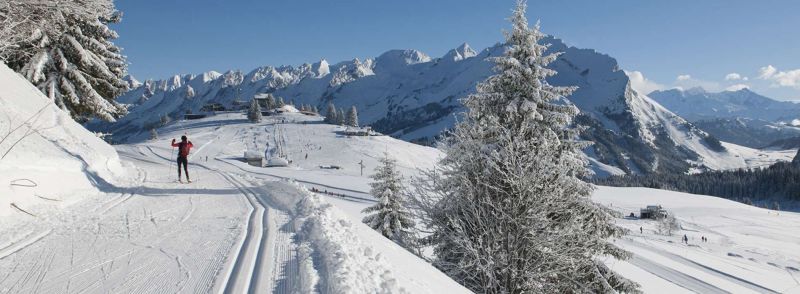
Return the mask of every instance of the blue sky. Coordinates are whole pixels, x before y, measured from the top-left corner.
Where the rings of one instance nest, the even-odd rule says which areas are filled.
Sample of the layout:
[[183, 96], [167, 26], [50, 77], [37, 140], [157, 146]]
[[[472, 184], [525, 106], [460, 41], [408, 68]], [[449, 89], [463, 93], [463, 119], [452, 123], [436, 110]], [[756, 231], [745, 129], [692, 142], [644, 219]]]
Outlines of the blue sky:
[[[510, 27], [506, 20], [515, 1], [431, 0], [388, 1], [384, 0], [304, 0], [282, 1], [232, 0], [116, 0], [117, 8], [125, 14], [122, 23], [113, 26], [121, 36], [116, 43], [123, 47], [130, 63], [130, 73], [140, 79], [165, 77], [177, 74], [236, 69], [247, 71], [262, 65], [294, 65], [326, 59], [331, 62], [376, 56], [389, 49], [418, 49], [436, 58], [467, 41], [477, 51], [502, 40], [502, 30]], [[782, 100], [800, 100], [800, 9], [800, 1], [683, 0], [663, 1], [618, 0], [590, 1], [529, 0], [528, 17], [532, 20], [539, 19], [545, 32], [556, 36], [577, 47], [592, 48], [615, 57], [632, 78], [637, 88], [647, 91], [661, 88], [702, 86], [715, 91], [746, 86], [760, 93]]]

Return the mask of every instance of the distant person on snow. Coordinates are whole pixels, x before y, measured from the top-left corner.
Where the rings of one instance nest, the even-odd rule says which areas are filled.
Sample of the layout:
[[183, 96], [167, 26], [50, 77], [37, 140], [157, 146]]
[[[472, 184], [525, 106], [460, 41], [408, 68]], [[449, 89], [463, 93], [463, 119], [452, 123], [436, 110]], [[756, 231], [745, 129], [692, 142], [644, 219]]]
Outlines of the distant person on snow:
[[181, 165], [183, 165], [183, 168], [186, 175], [187, 182], [192, 183], [189, 177], [188, 168], [188, 155], [193, 145], [191, 141], [189, 141], [185, 135], [181, 137], [181, 142], [177, 143], [173, 137], [172, 142], [172, 147], [178, 147], [178, 154], [177, 161], [179, 181], [182, 183], [181, 176]]

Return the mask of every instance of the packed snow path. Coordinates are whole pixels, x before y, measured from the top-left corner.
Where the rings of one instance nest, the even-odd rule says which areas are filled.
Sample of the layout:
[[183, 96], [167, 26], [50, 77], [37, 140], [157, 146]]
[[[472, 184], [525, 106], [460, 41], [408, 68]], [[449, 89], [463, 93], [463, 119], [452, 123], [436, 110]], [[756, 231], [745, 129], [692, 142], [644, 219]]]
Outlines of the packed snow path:
[[[123, 157], [127, 157], [140, 166], [141, 187], [129, 190], [109, 188], [111, 196], [86, 201], [48, 219], [48, 225], [29, 233], [27, 237], [2, 247], [0, 263], [0, 289], [11, 293], [38, 292], [44, 293], [103, 292], [107, 293], [164, 291], [169, 292], [206, 292], [210, 289], [224, 289], [227, 293], [266, 292], [258, 289], [274, 289], [272, 276], [280, 275], [282, 280], [298, 276], [279, 272], [297, 266], [286, 265], [292, 258], [291, 238], [277, 228], [288, 220], [284, 213], [265, 206], [261, 200], [238, 175], [194, 166], [192, 172], [202, 174], [202, 180], [191, 184], [172, 183], [164, 167], [169, 165], [158, 153], [133, 155], [122, 152]], [[238, 252], [235, 259], [225, 258], [232, 252]], [[275, 244], [278, 237], [286, 244]], [[280, 281], [284, 285], [292, 285], [291, 281]]]

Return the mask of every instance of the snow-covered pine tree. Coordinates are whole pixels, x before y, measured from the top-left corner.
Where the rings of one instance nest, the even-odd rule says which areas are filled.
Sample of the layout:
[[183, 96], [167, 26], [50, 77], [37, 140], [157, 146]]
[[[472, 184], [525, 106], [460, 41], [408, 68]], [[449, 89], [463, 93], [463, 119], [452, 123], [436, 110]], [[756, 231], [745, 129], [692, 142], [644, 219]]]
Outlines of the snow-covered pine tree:
[[368, 214], [362, 221], [387, 238], [409, 249], [414, 249], [416, 242], [412, 230], [414, 223], [409, 212], [405, 206], [403, 179], [396, 167], [396, 160], [390, 158], [388, 154], [384, 154], [384, 157], [380, 159], [380, 164], [376, 167], [375, 172], [371, 177], [374, 181], [370, 184], [371, 188], [370, 194], [379, 201], [372, 206], [365, 208], [362, 212]]
[[317, 106], [312, 106], [311, 111], [316, 114], [320, 114], [319, 113]]
[[621, 236], [625, 231], [614, 225], [611, 212], [589, 200], [592, 187], [580, 179], [587, 174], [587, 161], [580, 149], [588, 144], [575, 141], [577, 130], [570, 127], [578, 109], [560, 99], [572, 93], [573, 88], [551, 86], [545, 79], [557, 73], [545, 66], [558, 58], [558, 54], [546, 54], [547, 45], [538, 44], [545, 35], [539, 31], [539, 26], [529, 27], [525, 16], [526, 2], [519, 0], [511, 18], [513, 30], [506, 34], [506, 51], [504, 56], [494, 58], [495, 74], [477, 86], [477, 92], [462, 100], [467, 110], [464, 118], [444, 140], [441, 147], [444, 155], [433, 172], [429, 172], [416, 186], [421, 188], [415, 200], [423, 212], [422, 219], [433, 233], [427, 239], [434, 247], [434, 265], [469, 289], [481, 293], [587, 293], [637, 292], [638, 285], [616, 274], [594, 258], [598, 256], [629, 257], [628, 253], [610, 242], [609, 238]]
[[11, 5], [18, 5], [16, 13], [28, 13], [23, 15], [8, 14], [0, 18], [31, 18], [33, 22], [28, 29], [19, 29], [18, 34], [28, 34], [22, 43], [14, 44], [15, 51], [11, 53], [4, 52], [0, 53], [10, 67], [18, 71], [63, 109], [69, 112], [75, 119], [80, 121], [95, 117], [110, 121], [126, 113], [126, 108], [116, 103], [113, 99], [127, 90], [128, 84], [124, 79], [127, 65], [119, 47], [110, 42], [118, 36], [107, 24], [120, 22], [121, 14], [115, 10], [112, 0], [68, 1], [54, 5], [49, 1], [32, 0], [23, 2], [15, 1]]
[[276, 101], [273, 95], [271, 94], [267, 94], [265, 103], [268, 111], [269, 110], [276, 108]]
[[167, 115], [165, 114], [161, 116], [160, 120], [161, 126], [164, 126], [170, 123], [171, 122], [171, 118]]
[[283, 98], [282, 97], [278, 97], [277, 100], [276, 104], [276, 108], [280, 108], [286, 105]]
[[657, 231], [661, 234], [667, 236], [672, 236], [674, 232], [680, 230], [681, 227], [679, 222], [672, 213], [671, 213], [666, 216], [658, 219], [657, 226]]
[[337, 111], [337, 119], [336, 124], [339, 125], [345, 125], [346, 119], [346, 115], [345, 111], [341, 108], [340, 107]]
[[345, 125], [354, 127], [358, 127], [358, 117], [357, 110], [355, 106], [352, 106], [348, 111], [346, 115], [345, 124]]
[[326, 123], [333, 124], [337, 124], [338, 120], [337, 116], [338, 114], [337, 110], [335, 106], [332, 102], [329, 102], [327, 106], [325, 121]]
[[10, 67], [17, 70], [23, 67], [36, 53], [34, 41], [42, 34], [53, 36], [64, 34], [64, 15], [73, 15], [89, 19], [97, 17], [98, 12], [113, 10], [113, 2], [104, 0], [94, 1], [60, 1], [57, 6], [50, 0], [27, 0], [23, 1], [0, 1], [0, 58]]
[[153, 140], [157, 140], [158, 138], [158, 134], [155, 128], [152, 128], [150, 131], [150, 139]]
[[260, 122], [262, 120], [262, 116], [261, 109], [260, 105], [256, 99], [253, 99], [251, 102], [247, 117], [249, 121], [256, 123]]

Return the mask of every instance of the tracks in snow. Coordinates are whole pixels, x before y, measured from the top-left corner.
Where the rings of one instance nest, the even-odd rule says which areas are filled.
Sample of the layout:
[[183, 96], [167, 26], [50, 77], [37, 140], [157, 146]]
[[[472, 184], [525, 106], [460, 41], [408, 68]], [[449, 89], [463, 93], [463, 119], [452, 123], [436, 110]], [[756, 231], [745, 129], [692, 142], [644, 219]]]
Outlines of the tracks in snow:
[[217, 172], [224, 178], [240, 191], [245, 197], [251, 207], [246, 228], [235, 259], [233, 266], [223, 281], [225, 293], [244, 293], [251, 289], [251, 283], [253, 283], [253, 279], [258, 280], [258, 274], [263, 263], [259, 256], [263, 247], [264, 235], [268, 233], [264, 227], [266, 215], [264, 206], [252, 195], [250, 191], [242, 186], [232, 177], [222, 172]]
[[[676, 254], [653, 246], [647, 246], [639, 242], [632, 239], [622, 239], [622, 243], [633, 248], [637, 248], [640, 254], [634, 253], [634, 256], [628, 261], [632, 264], [665, 280], [694, 292], [701, 293], [729, 293], [729, 291], [720, 288], [721, 286], [710, 283], [708, 278], [704, 279], [702, 275], [706, 275], [732, 283], [728, 286], [737, 286], [758, 293], [779, 293], [774, 290], [750, 281], [745, 278], [736, 276], [723, 271]], [[645, 255], [655, 255], [662, 258], [666, 258], [680, 266], [685, 266], [692, 270], [691, 272], [652, 260]], [[646, 253], [644, 256], [640, 253]]]
[[297, 261], [295, 257], [295, 247], [291, 240], [291, 234], [278, 228], [288, 222], [288, 218], [285, 213], [266, 204], [259, 194], [255, 192], [233, 176], [220, 171], [216, 171], [244, 195], [251, 208], [249, 214], [247, 225], [230, 269], [220, 285], [222, 293], [292, 293], [296, 286], [297, 270]]

